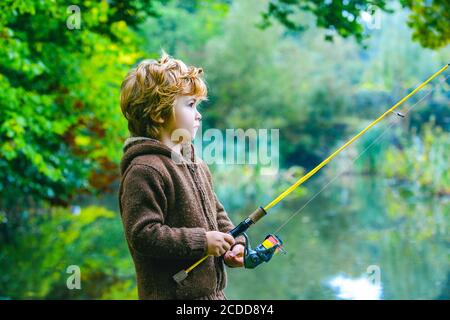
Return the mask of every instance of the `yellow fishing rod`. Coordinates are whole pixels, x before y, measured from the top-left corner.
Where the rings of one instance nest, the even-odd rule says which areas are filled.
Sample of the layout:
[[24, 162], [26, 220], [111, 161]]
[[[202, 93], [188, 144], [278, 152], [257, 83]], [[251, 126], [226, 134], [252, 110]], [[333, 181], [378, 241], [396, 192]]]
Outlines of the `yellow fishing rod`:
[[[414, 89], [413, 91], [404, 97], [361, 131], [329, 156], [314, 168], [283, 192], [277, 197], [264, 207], [259, 207], [235, 228], [229, 232], [235, 238], [240, 235], [245, 235], [248, 245], [248, 239], [245, 232], [249, 227], [257, 222], [266, 215], [268, 210], [272, 208], [294, 190], [315, 174], [328, 163], [337, 155], [361, 136], [367, 131], [396, 109], [419, 91], [435, 78], [447, 69], [450, 64], [447, 64]], [[176, 282], [181, 283], [193, 269], [203, 262], [210, 255], [206, 255], [188, 268], [179, 272], [172, 277]], [[260, 256], [266, 262], [271, 259], [271, 255], [275, 249], [281, 248], [281, 240], [277, 239], [273, 243], [276, 245], [272, 248], [268, 248], [267, 246], [255, 248], [263, 250]], [[250, 263], [248, 264], [252, 267], [256, 267]], [[396, 114], [403, 116], [399, 113]]]

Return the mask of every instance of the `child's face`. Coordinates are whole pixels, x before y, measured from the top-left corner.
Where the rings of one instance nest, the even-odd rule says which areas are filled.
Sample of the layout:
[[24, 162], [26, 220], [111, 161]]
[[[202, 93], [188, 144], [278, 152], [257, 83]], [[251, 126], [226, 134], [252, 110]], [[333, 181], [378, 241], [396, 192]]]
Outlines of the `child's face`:
[[[197, 109], [197, 107], [201, 101], [198, 97], [194, 96], [179, 96], [175, 99], [174, 106], [174, 115], [171, 119], [168, 125], [172, 128], [168, 129], [170, 133], [177, 129], [184, 129], [183, 136], [185, 136], [184, 132], [189, 135], [192, 141], [195, 137], [196, 133], [200, 124], [201, 119], [201, 115]], [[189, 139], [189, 137], [185, 138]]]

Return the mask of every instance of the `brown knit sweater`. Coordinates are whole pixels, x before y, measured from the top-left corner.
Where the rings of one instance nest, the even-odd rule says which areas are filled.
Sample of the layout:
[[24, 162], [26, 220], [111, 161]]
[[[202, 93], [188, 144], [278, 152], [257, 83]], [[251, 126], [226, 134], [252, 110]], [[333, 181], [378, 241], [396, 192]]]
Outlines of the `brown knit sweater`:
[[[213, 190], [211, 175], [206, 163], [196, 156], [194, 148], [190, 143], [191, 155], [179, 156], [175, 162], [171, 157], [171, 149], [157, 140], [145, 138], [133, 138], [126, 141], [120, 169], [122, 176], [119, 193], [119, 202], [126, 240], [135, 265], [139, 299], [193, 299], [211, 295], [224, 289], [228, 281], [222, 257], [210, 257], [190, 272], [181, 285], [177, 284], [172, 277], [177, 272], [190, 266], [207, 253], [206, 231], [217, 230], [223, 232], [229, 232], [234, 226]], [[244, 237], [238, 237], [235, 243], [245, 243]]]

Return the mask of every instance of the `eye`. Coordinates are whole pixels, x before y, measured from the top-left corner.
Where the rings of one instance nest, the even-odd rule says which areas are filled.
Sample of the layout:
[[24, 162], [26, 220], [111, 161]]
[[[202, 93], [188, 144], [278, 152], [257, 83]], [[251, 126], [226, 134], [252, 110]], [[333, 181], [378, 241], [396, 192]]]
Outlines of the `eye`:
[[196, 106], [196, 101], [192, 101], [188, 103], [188, 105], [190, 108], [194, 108], [195, 104]]

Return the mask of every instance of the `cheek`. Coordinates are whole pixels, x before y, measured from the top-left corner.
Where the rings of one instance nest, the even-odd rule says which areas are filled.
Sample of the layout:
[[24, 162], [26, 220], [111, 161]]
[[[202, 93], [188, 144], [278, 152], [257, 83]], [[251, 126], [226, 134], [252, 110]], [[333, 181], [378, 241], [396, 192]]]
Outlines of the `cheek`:
[[186, 107], [186, 108], [181, 109], [179, 113], [178, 114], [178, 123], [180, 126], [191, 125], [194, 123], [195, 115], [195, 114], [194, 110]]

